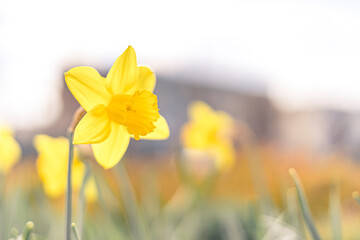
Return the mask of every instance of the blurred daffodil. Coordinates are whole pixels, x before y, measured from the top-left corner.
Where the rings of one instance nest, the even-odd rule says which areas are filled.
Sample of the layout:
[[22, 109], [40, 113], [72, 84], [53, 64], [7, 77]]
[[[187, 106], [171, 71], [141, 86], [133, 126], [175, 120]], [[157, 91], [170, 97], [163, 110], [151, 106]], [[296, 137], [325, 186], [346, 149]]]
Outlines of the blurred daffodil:
[[95, 202], [98, 198], [98, 193], [95, 180], [94, 177], [91, 177], [86, 183], [85, 187], [85, 191], [84, 192], [86, 200], [90, 203]]
[[[34, 146], [38, 152], [37, 167], [39, 175], [43, 183], [44, 190], [47, 195], [55, 198], [61, 196], [66, 192], [67, 170], [67, 164], [69, 144], [68, 139], [61, 137], [55, 138], [45, 135], [36, 135], [34, 138]], [[72, 177], [72, 185], [75, 190], [80, 188], [83, 178], [85, 171], [85, 165], [79, 160], [76, 148], [74, 154], [74, 159]]]
[[86, 110], [86, 114], [76, 127], [74, 137], [74, 144], [92, 144], [92, 148], [96, 159], [104, 168], [110, 168], [117, 164], [121, 159], [127, 149], [130, 138], [159, 140], [168, 138], [169, 134], [169, 129], [166, 120], [159, 113], [157, 96], [152, 93], [155, 87], [156, 81], [155, 74], [147, 67], [137, 65], [136, 55], [133, 48], [130, 45], [123, 54], [117, 59], [105, 78], [100, 75], [96, 70], [90, 67], [76, 67], [71, 69], [65, 73], [65, 80], [69, 89], [80, 104]]
[[195, 150], [198, 152], [207, 153], [205, 154], [214, 160], [215, 167], [221, 171], [225, 170], [234, 165], [235, 159], [235, 151], [231, 137], [234, 122], [230, 115], [222, 111], [214, 111], [210, 106], [203, 102], [198, 101], [191, 104], [188, 109], [188, 113], [189, 121], [182, 127], [181, 138], [183, 145], [186, 149]]
[[13, 136], [13, 133], [10, 128], [4, 127], [0, 127], [0, 173], [5, 174], [7, 174], [15, 164], [19, 161], [21, 154], [21, 149], [19, 145]]

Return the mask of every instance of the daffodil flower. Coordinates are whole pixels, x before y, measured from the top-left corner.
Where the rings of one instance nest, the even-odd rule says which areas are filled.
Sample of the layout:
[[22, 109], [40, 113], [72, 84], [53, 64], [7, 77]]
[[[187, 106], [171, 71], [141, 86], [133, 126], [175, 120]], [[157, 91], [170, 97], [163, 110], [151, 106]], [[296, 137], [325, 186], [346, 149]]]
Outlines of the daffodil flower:
[[7, 174], [15, 164], [19, 161], [21, 154], [21, 150], [20, 146], [16, 140], [14, 139], [12, 130], [9, 128], [5, 127], [1, 127], [0, 130], [0, 173]]
[[158, 140], [168, 138], [169, 134], [169, 129], [165, 118], [160, 115], [157, 102], [157, 96], [152, 93], [155, 87], [156, 80], [155, 75], [150, 68], [143, 66], [138, 66], [134, 49], [130, 45], [123, 54], [117, 59], [105, 78], [100, 75], [96, 70], [90, 67], [76, 67], [71, 69], [65, 73], [65, 80], [69, 89], [80, 104], [87, 112], [75, 129], [74, 138], [74, 144], [92, 144], [92, 148], [96, 159], [104, 168], [110, 168], [117, 164], [121, 159], [126, 151], [131, 137], [137, 140], [144, 139]]
[[[34, 146], [38, 152], [37, 167], [39, 176], [43, 183], [43, 187], [45, 192], [49, 197], [56, 198], [62, 196], [66, 192], [67, 170], [67, 163], [69, 147], [69, 140], [63, 137], [54, 138], [43, 134], [34, 136]], [[75, 190], [78, 190], [80, 188], [85, 172], [85, 166], [79, 159], [78, 152], [75, 148], [74, 155], [74, 161], [72, 175], [72, 184]]]
[[183, 127], [181, 133], [181, 138], [183, 145], [186, 149], [199, 150], [208, 154], [214, 161], [216, 167], [221, 171], [225, 170], [234, 165], [235, 159], [235, 150], [232, 141], [231, 132], [233, 128], [234, 121], [229, 114], [222, 111], [214, 111], [210, 106], [203, 102], [198, 101], [191, 104], [188, 109], [189, 121]]

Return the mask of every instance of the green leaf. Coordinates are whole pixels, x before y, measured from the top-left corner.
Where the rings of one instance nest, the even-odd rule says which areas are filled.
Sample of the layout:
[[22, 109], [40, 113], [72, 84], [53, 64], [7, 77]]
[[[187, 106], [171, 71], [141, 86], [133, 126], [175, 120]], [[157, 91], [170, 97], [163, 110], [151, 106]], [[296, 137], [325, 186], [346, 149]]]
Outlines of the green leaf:
[[289, 168], [289, 173], [294, 181], [296, 186], [297, 194], [298, 192], [298, 197], [300, 204], [301, 210], [303, 217], [312, 237], [315, 240], [321, 240], [320, 235], [319, 235], [313, 220], [311, 214], [303, 188], [302, 184], [298, 175], [295, 169], [291, 168], [290, 170]]

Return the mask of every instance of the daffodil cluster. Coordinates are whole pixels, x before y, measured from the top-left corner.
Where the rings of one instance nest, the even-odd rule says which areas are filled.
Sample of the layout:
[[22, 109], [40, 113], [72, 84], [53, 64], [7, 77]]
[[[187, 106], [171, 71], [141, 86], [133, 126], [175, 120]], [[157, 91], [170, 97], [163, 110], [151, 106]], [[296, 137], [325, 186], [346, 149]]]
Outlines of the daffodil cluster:
[[137, 140], [142, 139], [149, 139], [156, 140], [169, 138], [169, 129], [166, 120], [159, 113], [157, 96], [153, 94], [156, 82], [155, 74], [147, 67], [137, 65], [136, 55], [133, 48], [130, 45], [126, 50], [115, 62], [108, 73], [106, 77], [102, 77], [96, 70], [90, 67], [76, 67], [71, 69], [65, 73], [65, 80], [70, 91], [87, 113], [76, 127], [74, 137], [74, 144], [92, 144], [92, 150], [97, 161], [105, 168], [110, 168], [117, 164], [121, 159], [126, 151], [131, 137]]
[[213, 160], [215, 167], [221, 171], [225, 170], [234, 165], [235, 159], [235, 151], [232, 140], [231, 133], [233, 129], [234, 121], [230, 115], [222, 111], [214, 111], [210, 106], [203, 102], [198, 101], [191, 104], [188, 109], [188, 113], [189, 121], [182, 127], [181, 138], [183, 145], [186, 149], [198, 150], [203, 153], [205, 153]]

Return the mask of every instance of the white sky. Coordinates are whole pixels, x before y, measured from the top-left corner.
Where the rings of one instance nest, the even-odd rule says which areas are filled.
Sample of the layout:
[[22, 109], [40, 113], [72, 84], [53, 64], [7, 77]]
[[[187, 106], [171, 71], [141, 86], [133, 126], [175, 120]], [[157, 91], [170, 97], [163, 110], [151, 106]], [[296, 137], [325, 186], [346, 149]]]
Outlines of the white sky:
[[150, 65], [156, 72], [185, 73], [190, 70], [203, 71], [205, 76], [210, 76], [212, 83], [230, 87], [241, 86], [241, 76], [250, 76], [255, 79], [253, 85], [264, 85], [275, 104], [282, 109], [289, 110], [305, 109], [317, 107], [331, 107], [349, 110], [360, 110], [360, 4], [356, 1], [317, 1], [313, 0], [303, 1], [258, 0], [246, 1], [205, 1], [183, 0], [176, 3], [168, 0], [160, 1], [80, 1], [70, 0], [52, 1], [2, 0], [0, 4], [0, 121], [7, 122], [21, 128], [30, 127], [48, 122], [54, 117], [56, 101], [64, 66], [73, 66], [72, 62], [80, 63], [102, 69], [110, 67], [115, 59], [124, 51], [129, 44], [135, 48], [140, 64]]

